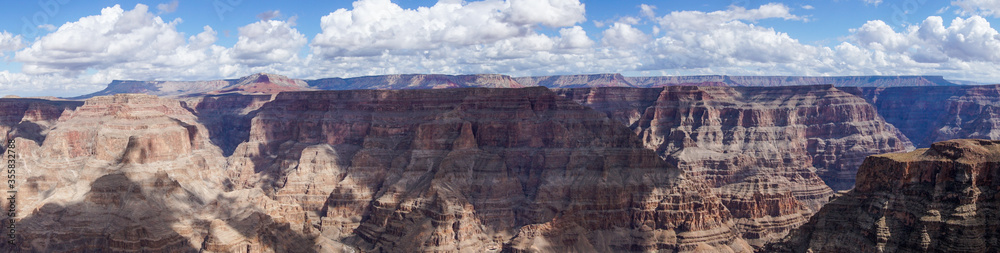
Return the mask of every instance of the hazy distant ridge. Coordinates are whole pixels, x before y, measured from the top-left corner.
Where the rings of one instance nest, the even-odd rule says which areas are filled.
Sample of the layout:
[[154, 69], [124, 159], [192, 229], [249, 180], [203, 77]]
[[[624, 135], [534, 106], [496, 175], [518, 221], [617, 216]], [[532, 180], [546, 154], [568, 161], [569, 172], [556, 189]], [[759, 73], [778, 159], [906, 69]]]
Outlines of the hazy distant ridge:
[[[349, 78], [326, 78], [311, 80], [295, 79], [273, 74], [260, 73], [237, 79], [201, 81], [132, 81], [114, 80], [104, 90], [75, 98], [80, 99], [103, 95], [126, 93], [142, 93], [163, 96], [181, 96], [228, 93], [238, 93], [271, 94], [283, 91], [308, 90], [349, 90], [372, 89], [388, 90], [405, 89], [435, 89], [476, 87], [499, 88], [517, 88], [539, 86], [552, 88], [615, 87], [636, 87], [640, 88], [670, 86], [775, 86], [809, 85], [830, 84], [841, 87], [896, 87], [919, 86], [955, 86], [960, 84], [946, 80], [941, 76], [848, 76], [826, 77], [792, 76], [728, 76], [724, 75], [627, 77], [616, 73], [598, 74], [515, 77], [498, 74], [453, 75], [435, 74], [406, 74], [369, 76]], [[968, 81], [961, 84], [972, 84]]]

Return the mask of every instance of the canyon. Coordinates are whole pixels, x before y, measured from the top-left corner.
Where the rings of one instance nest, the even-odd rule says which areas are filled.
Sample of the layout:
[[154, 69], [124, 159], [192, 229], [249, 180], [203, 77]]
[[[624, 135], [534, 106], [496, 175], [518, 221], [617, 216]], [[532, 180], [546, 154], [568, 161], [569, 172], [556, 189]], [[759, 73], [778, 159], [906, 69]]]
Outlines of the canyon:
[[[996, 85], [958, 86], [939, 77], [626, 77], [618, 74], [518, 77], [499, 75], [400, 75], [304, 80], [262, 73], [236, 79], [192, 82], [150, 81], [114, 81], [103, 91], [71, 99], [0, 98], [0, 133], [17, 142], [19, 175], [17, 247], [1, 246], [6, 250], [66, 252], [111, 249], [122, 251], [247, 252], [434, 251], [440, 252], [691, 251], [748, 252], [770, 249], [824, 249], [802, 233], [819, 235], [836, 216], [859, 208], [861, 193], [888, 198], [902, 193], [872, 185], [900, 186], [892, 182], [871, 183], [882, 172], [869, 163], [880, 155], [933, 147], [932, 142], [960, 138], [998, 139], [996, 109], [1000, 95]], [[982, 141], [964, 141], [953, 151], [993, 145]], [[900, 241], [889, 246], [856, 249], [917, 249]], [[943, 249], [941, 232], [930, 233], [933, 249]], [[912, 229], [910, 220], [895, 221], [890, 228]], [[951, 196], [951, 187], [933, 194]], [[884, 161], [877, 168], [898, 166]]]
[[1000, 247], [1000, 234], [996, 228], [1000, 225], [1000, 216], [996, 211], [1000, 200], [1000, 141], [960, 139], [934, 143], [930, 147], [909, 152], [871, 156], [866, 159], [859, 170], [857, 187], [823, 207], [810, 222], [781, 241], [768, 246], [768, 251], [819, 252], [991, 252]]

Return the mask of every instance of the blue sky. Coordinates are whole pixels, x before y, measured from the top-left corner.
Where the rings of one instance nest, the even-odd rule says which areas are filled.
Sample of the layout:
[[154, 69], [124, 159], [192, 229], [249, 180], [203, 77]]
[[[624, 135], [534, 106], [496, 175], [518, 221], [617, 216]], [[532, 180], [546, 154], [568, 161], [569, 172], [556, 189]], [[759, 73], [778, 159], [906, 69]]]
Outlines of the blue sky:
[[0, 95], [73, 95], [96, 91], [113, 79], [162, 80], [193, 80], [232, 78], [256, 72], [270, 72], [300, 78], [343, 77], [400, 73], [442, 73], [447, 74], [498, 73], [518, 76], [617, 72], [629, 75], [691, 75], [712, 74], [751, 75], [943, 75], [949, 79], [1000, 83], [1000, 39], [995, 28], [1000, 14], [1000, 0], [927, 1], [832, 0], [776, 1], [747, 0], [667, 1], [525, 0], [442, 1], [413, 0], [291, 1], [211, 0], [111, 1], [43, 0], [5, 3], [0, 14]]

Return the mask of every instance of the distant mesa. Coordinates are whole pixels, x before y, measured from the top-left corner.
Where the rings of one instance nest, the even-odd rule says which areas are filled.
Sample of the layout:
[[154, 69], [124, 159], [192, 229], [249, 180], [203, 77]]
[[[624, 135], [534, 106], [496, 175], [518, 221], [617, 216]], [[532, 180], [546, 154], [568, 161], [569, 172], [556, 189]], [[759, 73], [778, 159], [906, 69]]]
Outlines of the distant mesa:
[[90, 97], [126, 93], [141, 93], [167, 97], [185, 97], [234, 93], [243, 94], [274, 94], [285, 91], [329, 90], [360, 90], [365, 89], [388, 90], [419, 89], [469, 88], [473, 87], [492, 88], [516, 88], [542, 86], [550, 88], [630, 87], [637, 88], [644, 88], [670, 86], [747, 86], [762, 87], [829, 84], [839, 87], [899, 87], [922, 86], [955, 86], [975, 83], [962, 81], [954, 82], [945, 79], [941, 76], [848, 76], [826, 77], [792, 76], [738, 76], [716, 75], [694, 76], [663, 76], [629, 77], [616, 73], [519, 77], [497, 74], [450, 75], [438, 74], [400, 74], [344, 78], [298, 79], [275, 74], [259, 73], [248, 76], [234, 79], [199, 81], [152, 81], [118, 80], [113, 81], [104, 90], [70, 99], [85, 99]]

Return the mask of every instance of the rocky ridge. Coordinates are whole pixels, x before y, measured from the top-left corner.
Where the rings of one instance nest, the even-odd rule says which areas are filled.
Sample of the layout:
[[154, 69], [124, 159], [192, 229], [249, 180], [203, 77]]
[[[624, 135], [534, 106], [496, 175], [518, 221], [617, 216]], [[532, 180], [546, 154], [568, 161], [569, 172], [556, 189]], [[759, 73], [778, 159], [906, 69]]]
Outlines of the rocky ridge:
[[858, 187], [823, 207], [808, 223], [781, 242], [769, 246], [773, 251], [816, 252], [990, 252], [1000, 247], [1000, 234], [996, 228], [1000, 226], [1000, 215], [996, 211], [1000, 202], [1000, 141], [962, 139], [934, 143], [930, 148], [919, 149], [912, 152], [879, 155], [868, 157], [858, 171]]

